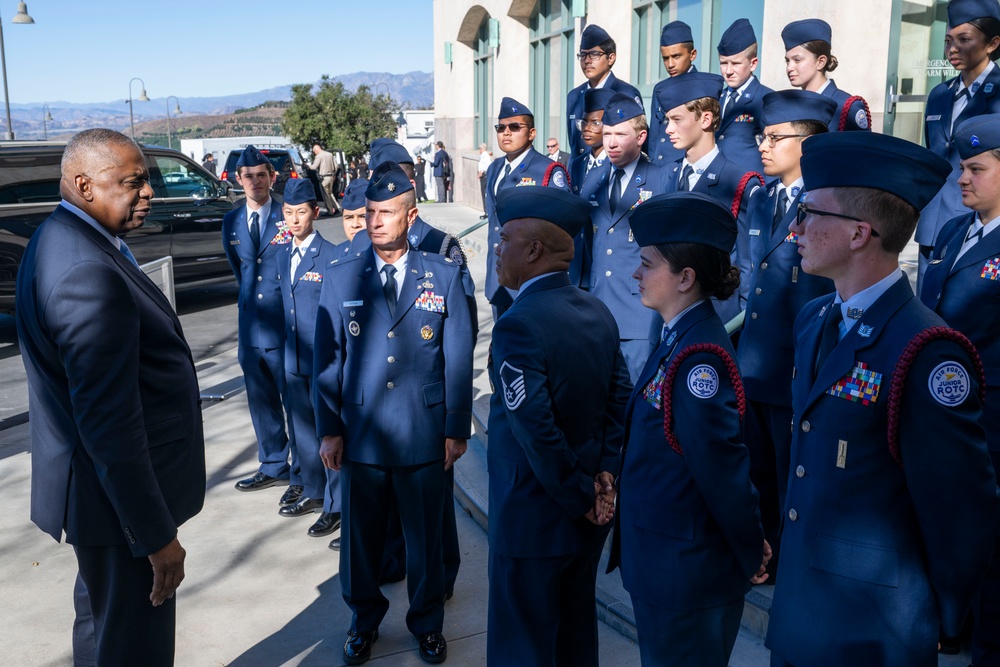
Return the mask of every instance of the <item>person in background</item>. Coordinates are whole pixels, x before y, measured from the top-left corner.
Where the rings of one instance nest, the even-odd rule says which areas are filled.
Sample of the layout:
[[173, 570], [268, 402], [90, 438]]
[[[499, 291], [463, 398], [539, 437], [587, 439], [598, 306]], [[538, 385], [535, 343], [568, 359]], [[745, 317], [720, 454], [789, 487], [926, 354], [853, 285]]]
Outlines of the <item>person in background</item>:
[[345, 235], [347, 240], [337, 246], [338, 254], [347, 254], [351, 248], [353, 240], [359, 232], [365, 231], [366, 225], [366, 204], [364, 193], [368, 186], [368, 180], [354, 179], [348, 186], [344, 194], [342, 202], [342, 222]]
[[217, 176], [217, 165], [215, 161], [214, 157], [211, 153], [207, 153], [203, 159], [202, 166], [214, 176]]
[[333, 190], [337, 166], [333, 154], [323, 149], [321, 145], [315, 143], [312, 148], [315, 158], [310, 165], [311, 169], [315, 170], [317, 177], [320, 181], [323, 199], [329, 215], [334, 216], [339, 210]]
[[479, 147], [480, 154], [477, 171], [477, 175], [480, 185], [484, 213], [480, 216], [480, 220], [486, 220], [488, 216], [485, 210], [486, 206], [486, 173], [492, 160], [492, 155], [486, 143], [481, 143]]
[[671, 77], [698, 71], [694, 64], [697, 54], [691, 29], [689, 25], [681, 21], [672, 21], [662, 28], [660, 40], [660, 50], [664, 66], [667, 70], [668, 78], [662, 80], [655, 85], [652, 92], [652, 101], [653, 113], [650, 119], [649, 147], [647, 153], [652, 163], [658, 166], [663, 167], [682, 157], [681, 152], [673, 146], [666, 135], [665, 109], [658, 102], [662, 88]]
[[723, 34], [718, 45], [720, 70], [726, 84], [720, 100], [721, 118], [716, 135], [716, 141], [721, 151], [745, 171], [759, 172], [762, 168], [757, 139], [764, 134], [764, 123], [762, 119], [763, 96], [773, 91], [760, 83], [754, 74], [758, 64], [758, 43], [752, 26], [747, 19], [738, 19]]
[[549, 158], [555, 162], [557, 162], [563, 166], [563, 168], [568, 170], [569, 162], [569, 154], [560, 150], [558, 140], [551, 136], [547, 141], [547, 152]]
[[417, 204], [428, 201], [426, 194], [426, 162], [422, 156], [417, 156], [415, 162], [415, 173], [414, 177], [415, 181], [416, 196]]
[[446, 152], [444, 143], [441, 141], [436, 142], [437, 151], [435, 152], [434, 159], [431, 165], [436, 184], [437, 202], [442, 203], [450, 202], [450, 183], [452, 175], [452, 163], [450, 155]]

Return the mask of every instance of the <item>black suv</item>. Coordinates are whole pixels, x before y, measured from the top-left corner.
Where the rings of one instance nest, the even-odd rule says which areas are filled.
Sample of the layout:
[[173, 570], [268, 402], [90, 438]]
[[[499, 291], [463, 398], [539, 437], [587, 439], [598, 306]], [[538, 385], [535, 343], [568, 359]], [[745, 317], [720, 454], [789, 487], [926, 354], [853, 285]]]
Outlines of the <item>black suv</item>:
[[[232, 187], [220, 181], [182, 153], [157, 146], [140, 146], [146, 158], [154, 195], [151, 212], [143, 226], [128, 233], [125, 238], [140, 264], [170, 255], [173, 259], [175, 285], [181, 286], [232, 279], [232, 273], [224, 254], [221, 236], [222, 218], [233, 206]], [[33, 232], [49, 215], [59, 203], [60, 163], [66, 142], [17, 141], [0, 143], [0, 312], [13, 312], [16, 275], [24, 250]]]

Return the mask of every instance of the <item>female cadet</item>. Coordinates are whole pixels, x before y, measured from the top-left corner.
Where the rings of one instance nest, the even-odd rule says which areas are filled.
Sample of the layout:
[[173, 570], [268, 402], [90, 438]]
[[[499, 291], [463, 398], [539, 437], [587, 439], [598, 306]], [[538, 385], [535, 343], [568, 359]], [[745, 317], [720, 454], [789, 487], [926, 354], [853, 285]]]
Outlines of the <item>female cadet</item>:
[[709, 298], [727, 299], [739, 285], [739, 271], [729, 263], [729, 251], [735, 242], [737, 228], [733, 215], [713, 198], [699, 193], [681, 192], [652, 197], [633, 212], [629, 225], [640, 248], [641, 263], [634, 273], [644, 306], [656, 310], [666, 324], [662, 341], [644, 367], [626, 409], [626, 437], [619, 483], [617, 521], [609, 570], [621, 565], [623, 583], [633, 601], [642, 665], [726, 666], [738, 633], [746, 590], [767, 578], [762, 564], [771, 556], [760, 522], [757, 493], [749, 479], [749, 454], [740, 440], [740, 419], [745, 401], [727, 333]]
[[867, 103], [861, 96], [853, 96], [837, 87], [833, 79], [827, 78], [827, 73], [834, 71], [838, 65], [838, 59], [831, 54], [831, 26], [821, 19], [804, 19], [787, 24], [781, 34], [785, 49], [786, 73], [793, 87], [822, 94], [833, 99], [838, 105], [838, 109], [829, 125], [829, 131], [858, 130], [870, 130], [871, 118]]
[[[973, 343], [981, 356], [985, 373], [988, 396], [996, 396], [1000, 388], [1000, 232], [996, 231], [1000, 224], [1000, 114], [986, 114], [966, 121], [957, 126], [953, 140], [960, 158], [958, 183], [963, 203], [971, 212], [952, 219], [945, 224], [936, 238], [920, 291], [921, 300]], [[974, 622], [972, 645], [973, 664], [979, 666], [1000, 665], [1000, 542], [973, 610]], [[1000, 469], [1000, 401], [988, 401], [983, 408], [983, 425], [995, 471]]]

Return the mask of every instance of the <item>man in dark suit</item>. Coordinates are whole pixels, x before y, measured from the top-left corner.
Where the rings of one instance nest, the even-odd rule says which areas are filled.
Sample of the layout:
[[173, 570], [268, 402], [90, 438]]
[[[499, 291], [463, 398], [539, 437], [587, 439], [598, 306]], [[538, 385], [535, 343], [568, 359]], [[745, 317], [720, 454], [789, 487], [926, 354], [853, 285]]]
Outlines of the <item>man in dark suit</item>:
[[567, 274], [575, 236], [589, 220], [590, 203], [570, 193], [546, 188], [522, 188], [501, 192], [496, 213], [503, 228], [496, 264], [501, 284], [518, 291], [512, 307], [495, 323], [488, 372], [495, 390], [490, 401], [488, 465], [489, 469], [489, 592], [487, 662], [493, 665], [570, 665], [588, 667], [597, 665], [597, 628], [595, 606], [595, 585], [598, 562], [609, 528], [595, 501], [595, 492], [611, 493], [623, 431], [624, 408], [631, 390], [625, 363], [618, 346], [618, 327], [610, 311], [598, 299], [572, 285]]
[[289, 483], [288, 488], [279, 501], [279, 507], [294, 506], [301, 498], [303, 488], [297, 472], [289, 464], [291, 449], [285, 429], [284, 397], [285, 393], [284, 357], [284, 320], [279, 279], [279, 259], [292, 237], [283, 223], [280, 201], [270, 195], [276, 177], [273, 164], [251, 144], [244, 151], [237, 164], [237, 180], [247, 195], [244, 203], [225, 215], [222, 228], [224, 251], [239, 285], [238, 314], [238, 356], [246, 384], [248, 405], [258, 444], [259, 469], [257, 473], [236, 483], [239, 491], [252, 491]]
[[741, 18], [734, 22], [723, 34], [718, 45], [720, 69], [726, 84], [720, 99], [721, 119], [716, 135], [716, 141], [722, 152], [745, 171], [761, 171], [762, 167], [757, 140], [765, 132], [762, 117], [763, 97], [772, 90], [761, 84], [753, 73], [758, 64], [758, 44], [752, 26], [747, 19]]
[[17, 329], [29, 385], [32, 452], [31, 518], [45, 533], [73, 544], [93, 617], [99, 665], [173, 665], [176, 604], [173, 595], [184, 577], [185, 552], [177, 538], [178, 526], [201, 510], [205, 493], [204, 441], [196, 371], [178, 319], [159, 289], [142, 272], [121, 236], [142, 225], [149, 213], [152, 190], [144, 156], [129, 138], [112, 130], [99, 129], [80, 132], [68, 143], [62, 160], [61, 204], [34, 234], [25, 251], [17, 281]]
[[343, 514], [340, 576], [345, 600], [354, 613], [343, 657], [349, 665], [367, 662], [389, 604], [378, 588], [389, 515], [393, 501], [398, 509], [407, 551], [406, 573], [410, 605], [406, 618], [408, 629], [417, 639], [422, 660], [437, 664], [447, 658], [447, 645], [443, 634], [445, 582], [442, 542], [446, 472], [464, 452], [471, 429], [473, 339], [467, 299], [458, 266], [448, 258], [411, 249], [405, 233], [416, 217], [413, 185], [405, 172], [391, 160], [376, 168], [366, 193], [368, 211], [367, 228], [373, 251], [334, 262], [325, 272], [316, 325], [313, 363], [317, 434], [322, 436], [321, 456], [328, 467], [341, 470]]
[[450, 156], [445, 150], [445, 144], [439, 140], [436, 144], [437, 150], [431, 163], [432, 171], [436, 184], [436, 190], [437, 202], [444, 203], [452, 201], [452, 193], [451, 184], [453, 169]]
[[548, 157], [555, 162], [557, 162], [564, 167], [563, 168], [568, 170], [570, 157], [568, 153], [561, 151], [558, 140], [554, 137], [550, 137], [547, 141], [546, 145]]

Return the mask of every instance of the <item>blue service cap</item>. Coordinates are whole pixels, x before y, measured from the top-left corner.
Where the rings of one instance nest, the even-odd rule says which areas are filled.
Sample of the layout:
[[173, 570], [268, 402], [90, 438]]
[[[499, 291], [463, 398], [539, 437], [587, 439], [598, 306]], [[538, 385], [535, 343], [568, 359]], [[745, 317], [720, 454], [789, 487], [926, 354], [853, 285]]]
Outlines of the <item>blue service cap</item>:
[[589, 113], [603, 111], [610, 100], [616, 93], [615, 89], [605, 88], [588, 88], [584, 95], [584, 112]]
[[406, 192], [412, 190], [414, 186], [406, 174], [396, 162], [386, 161], [381, 164], [372, 172], [371, 177], [365, 192], [365, 199], [373, 201], [381, 202], [397, 197]]
[[919, 210], [923, 209], [944, 185], [951, 171], [951, 163], [935, 153], [912, 142], [884, 134], [855, 132], [830, 132], [809, 137], [802, 143], [802, 156], [800, 161], [805, 189], [810, 190], [832, 187], [858, 187], [878, 189], [896, 195]]
[[792, 22], [786, 25], [781, 34], [786, 52], [806, 42], [815, 41], [822, 41], [832, 45], [832, 31], [830, 25], [822, 19], [811, 18]]
[[1000, 114], [983, 114], [969, 119], [963, 122], [956, 128], [952, 141], [956, 145], [961, 159], [964, 160], [988, 151], [1000, 148]]
[[838, 108], [837, 103], [831, 98], [821, 94], [809, 91], [793, 89], [767, 93], [762, 99], [762, 119], [765, 126], [770, 126], [788, 122], [805, 121], [816, 121], [828, 126]]
[[289, 178], [286, 182], [284, 191], [282, 196], [284, 204], [295, 205], [317, 201], [315, 190], [310, 180], [301, 178]]
[[503, 97], [498, 114], [498, 119], [500, 120], [517, 116], [528, 116], [533, 118], [533, 114], [527, 106], [509, 97]]
[[604, 108], [603, 122], [604, 126], [613, 126], [641, 115], [645, 113], [643, 106], [637, 103], [633, 97], [623, 93], [615, 93], [607, 102]]
[[748, 19], [744, 18], [739, 18], [722, 34], [717, 48], [718, 52], [721, 56], [732, 56], [740, 53], [748, 48], [757, 42], [755, 34], [752, 26]]
[[1000, 20], [1000, 4], [995, 0], [951, 0], [947, 5], [948, 25], [949, 29], [976, 19], [990, 17]]
[[413, 164], [414, 160], [406, 148], [394, 140], [387, 138], [379, 138], [371, 142], [369, 149], [370, 156], [369, 167], [372, 170], [385, 161], [392, 161], [398, 164], [402, 164], [406, 163]]
[[724, 87], [724, 79], [719, 75], [706, 72], [690, 72], [667, 78], [662, 81], [657, 97], [657, 101], [662, 109], [666, 112], [670, 110], [699, 98], [710, 97], [718, 100]]
[[588, 201], [566, 190], [546, 187], [516, 187], [499, 190], [496, 203], [496, 213], [501, 226], [514, 219], [529, 218], [542, 219], [556, 225], [571, 237], [576, 237], [590, 221], [592, 206]]
[[588, 25], [584, 30], [581, 36], [580, 48], [585, 50], [596, 47], [611, 39], [610, 35], [602, 28], [596, 25]]
[[688, 42], [694, 42], [691, 29], [689, 25], [681, 21], [672, 21], [662, 28], [660, 42], [661, 47]]
[[236, 166], [237, 170], [241, 167], [252, 167], [264, 164], [269, 163], [268, 159], [257, 149], [252, 145], [247, 145], [237, 162]]
[[354, 179], [349, 184], [345, 190], [342, 201], [342, 208], [345, 210], [354, 210], [366, 207], [366, 190], [369, 184], [368, 179]]
[[732, 212], [714, 198], [702, 193], [688, 192], [675, 192], [652, 197], [632, 212], [629, 222], [635, 241], [640, 247], [668, 243], [694, 243], [713, 247], [728, 253], [734, 247], [737, 236], [737, 224]]

